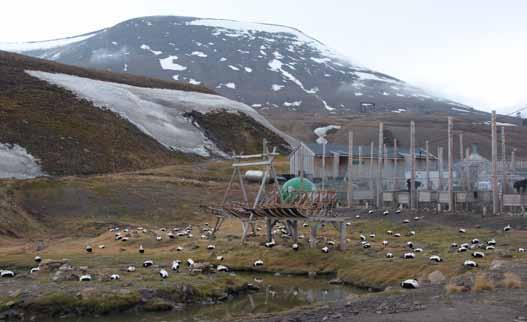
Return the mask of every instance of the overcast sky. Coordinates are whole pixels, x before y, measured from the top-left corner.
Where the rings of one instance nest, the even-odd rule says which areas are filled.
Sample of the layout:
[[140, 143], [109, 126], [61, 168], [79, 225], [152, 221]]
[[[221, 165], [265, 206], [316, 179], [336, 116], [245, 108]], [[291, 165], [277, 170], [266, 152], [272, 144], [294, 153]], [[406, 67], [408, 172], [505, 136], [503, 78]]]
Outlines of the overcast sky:
[[0, 42], [38, 40], [71, 36], [107, 27], [130, 18], [151, 15], [180, 15], [282, 24], [295, 27], [316, 38], [348, 57], [352, 61], [405, 80], [433, 92], [485, 110], [496, 109], [503, 114], [527, 105], [527, 1], [517, 0], [367, 0], [164, 0], [97, 0], [85, 1], [63, 0], [17, 0], [13, 1], [2, 1], [0, 15]]

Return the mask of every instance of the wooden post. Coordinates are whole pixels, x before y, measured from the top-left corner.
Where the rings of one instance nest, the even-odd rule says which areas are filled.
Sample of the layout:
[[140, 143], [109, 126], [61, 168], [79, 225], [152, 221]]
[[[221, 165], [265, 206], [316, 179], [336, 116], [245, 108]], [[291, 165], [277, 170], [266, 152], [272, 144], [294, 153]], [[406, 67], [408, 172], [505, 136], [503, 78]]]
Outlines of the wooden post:
[[394, 144], [393, 149], [394, 147], [393, 155], [394, 161], [393, 159], [394, 165], [393, 164], [394, 181], [394, 190], [399, 190], [398, 170], [398, 150], [397, 139], [394, 139]]
[[410, 129], [410, 152], [411, 162], [410, 195], [410, 208], [415, 209], [417, 205], [416, 200], [416, 173], [416, 165], [415, 142], [415, 122], [411, 120]]
[[332, 174], [333, 178], [335, 178], [339, 177], [339, 172], [340, 168], [339, 166], [340, 160], [340, 156], [339, 152], [333, 152], [333, 157]]
[[382, 196], [383, 192], [382, 179], [382, 174], [383, 152], [384, 136], [383, 131], [384, 133], [384, 126], [383, 122], [379, 122], [379, 130], [378, 155], [377, 178], [377, 207], [380, 208], [383, 206], [383, 200]]
[[[509, 167], [507, 166], [506, 155], [506, 147], [505, 126], [501, 126], [501, 140], [502, 160], [503, 181], [502, 186], [502, 195], [508, 192], [508, 185], [507, 174]], [[502, 199], [503, 201], [503, 196]]]
[[341, 251], [345, 251], [347, 247], [346, 236], [346, 226], [344, 222], [340, 222], [339, 225], [339, 236], [340, 238], [339, 247]]
[[362, 147], [360, 144], [358, 147], [358, 164], [357, 177], [359, 178], [363, 178], [360, 176], [363, 176], [362, 171], [363, 173], [362, 164]]
[[461, 169], [460, 175], [461, 187], [464, 188], [465, 184], [465, 179], [463, 174], [464, 172], [464, 146], [463, 133], [462, 131], [459, 135], [459, 143], [460, 155]]
[[348, 170], [347, 177], [348, 181], [347, 202], [348, 208], [352, 208], [352, 200], [353, 188], [352, 177], [353, 155], [353, 132], [351, 131], [350, 130], [348, 140], [349, 138], [348, 145]]
[[369, 179], [370, 191], [374, 192], [373, 191], [373, 166], [374, 148], [374, 143], [372, 140], [370, 143], [370, 153], [369, 172]]
[[[383, 144], [383, 152], [384, 150], [383, 157], [383, 172], [385, 176], [389, 176], [387, 174], [389, 170], [388, 164], [388, 160], [387, 145], [385, 144]], [[390, 189], [391, 182], [389, 182], [387, 183], [388, 189]], [[390, 181], [392, 181], [387, 178], [386, 179]]]
[[304, 156], [304, 148], [303, 143], [301, 143], [300, 148], [299, 154], [300, 168], [300, 181], [301, 179], [300, 185], [301, 193], [305, 192], [304, 191], [304, 180], [305, 174], [304, 161], [305, 163]]
[[325, 141], [322, 145], [322, 151], [323, 149], [322, 158], [322, 193], [325, 189], [325, 176], [326, 178], [325, 172], [325, 168], [326, 150], [326, 144]]
[[430, 183], [430, 167], [429, 148], [429, 142], [427, 139], [425, 143], [426, 153], [426, 188], [427, 190], [431, 190]]
[[516, 157], [515, 159], [516, 150], [517, 149], [513, 148], [511, 154], [511, 168], [512, 174], [514, 174], [516, 170]]
[[453, 186], [453, 118], [448, 116], [448, 181], [449, 211], [454, 213]]
[[318, 222], [317, 224], [316, 222], [311, 225], [310, 236], [309, 242], [310, 248], [315, 248], [316, 246], [316, 240], [317, 236]]
[[497, 142], [496, 115], [496, 111], [492, 111], [491, 123], [492, 151], [491, 173], [492, 183], [492, 195], [493, 211], [493, 215], [496, 215], [498, 211], [498, 189], [497, 166]]
[[443, 189], [443, 172], [444, 168], [443, 161], [444, 161], [443, 156], [443, 147], [438, 147], [438, 159], [439, 157], [438, 164], [438, 177], [439, 175], [438, 182], [438, 191], [442, 191]]
[[266, 236], [267, 242], [271, 242], [272, 240], [272, 230], [273, 226], [272, 223], [272, 219], [268, 218], [266, 218]]

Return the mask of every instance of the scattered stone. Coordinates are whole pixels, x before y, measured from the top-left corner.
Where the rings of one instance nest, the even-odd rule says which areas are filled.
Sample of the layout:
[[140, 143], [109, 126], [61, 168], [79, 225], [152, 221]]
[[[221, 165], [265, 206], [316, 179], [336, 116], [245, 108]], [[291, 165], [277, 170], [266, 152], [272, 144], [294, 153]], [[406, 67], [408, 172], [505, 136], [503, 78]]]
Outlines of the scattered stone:
[[434, 271], [428, 275], [428, 279], [431, 283], [435, 285], [444, 283], [446, 280], [446, 278], [444, 274], [437, 270], [435, 271]]
[[329, 284], [336, 285], [340, 285], [345, 283], [341, 280], [342, 279], [336, 278], [331, 280], [330, 279]]

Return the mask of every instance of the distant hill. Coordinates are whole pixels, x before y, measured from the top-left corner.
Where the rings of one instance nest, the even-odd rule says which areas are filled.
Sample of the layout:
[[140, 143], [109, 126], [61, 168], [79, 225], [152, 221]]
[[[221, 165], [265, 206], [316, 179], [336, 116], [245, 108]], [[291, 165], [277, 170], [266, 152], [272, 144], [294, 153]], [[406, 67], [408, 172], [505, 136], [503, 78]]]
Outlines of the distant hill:
[[0, 49], [19, 52], [36, 57], [79, 66], [152, 77], [206, 86], [226, 97], [243, 102], [259, 110], [290, 111], [302, 113], [341, 113], [378, 111], [445, 112], [455, 115], [476, 111], [465, 105], [432, 95], [395, 77], [359, 65], [340, 55], [319, 41], [294, 28], [284, 26], [226, 20], [171, 16], [156, 16], [133, 19], [102, 30], [70, 38], [41, 42], [0, 44]]
[[0, 51], [0, 177], [32, 177], [45, 174], [58, 175], [85, 174], [115, 172], [160, 166], [194, 158], [211, 157], [222, 157], [234, 150], [247, 153], [261, 151], [261, 139], [266, 138], [274, 145], [287, 149], [289, 137], [276, 130], [261, 116], [250, 107], [217, 95], [205, 87], [171, 81], [164, 81], [138, 76], [89, 70]]

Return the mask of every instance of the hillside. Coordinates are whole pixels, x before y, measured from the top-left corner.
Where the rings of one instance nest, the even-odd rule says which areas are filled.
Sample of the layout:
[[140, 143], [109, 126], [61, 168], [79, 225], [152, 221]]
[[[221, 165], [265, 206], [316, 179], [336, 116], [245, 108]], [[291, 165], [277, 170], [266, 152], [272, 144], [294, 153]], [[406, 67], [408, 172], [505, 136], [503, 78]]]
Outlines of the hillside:
[[[3, 170], [2, 177], [30, 177], [45, 174], [58, 175], [86, 174], [116, 172], [155, 167], [175, 163], [185, 159], [200, 157], [221, 157], [233, 150], [249, 153], [261, 150], [261, 138], [267, 138], [273, 144], [285, 148], [287, 144], [277, 131], [261, 116], [248, 106], [215, 95], [205, 87], [115, 73], [94, 71], [4, 52], [0, 52], [0, 138]], [[210, 118], [220, 117], [221, 122], [208, 122], [208, 127], [202, 127], [186, 113], [198, 112]], [[225, 127], [236, 133], [246, 128], [252, 129], [246, 135], [224, 134], [219, 130]], [[221, 117], [225, 112], [229, 117]]]
[[178, 81], [190, 84], [204, 85], [226, 97], [243, 102], [259, 110], [269, 110], [277, 112], [290, 111], [302, 113], [345, 113], [367, 111], [383, 112], [404, 109], [416, 112], [442, 112], [458, 115], [468, 112], [479, 113], [471, 108], [430, 94], [397, 78], [359, 65], [329, 48], [321, 42], [294, 28], [268, 24], [174, 16], [157, 16], [132, 19], [102, 30], [70, 38], [43, 42], [0, 44], [0, 49], [19, 52], [36, 57], [79, 66]]

